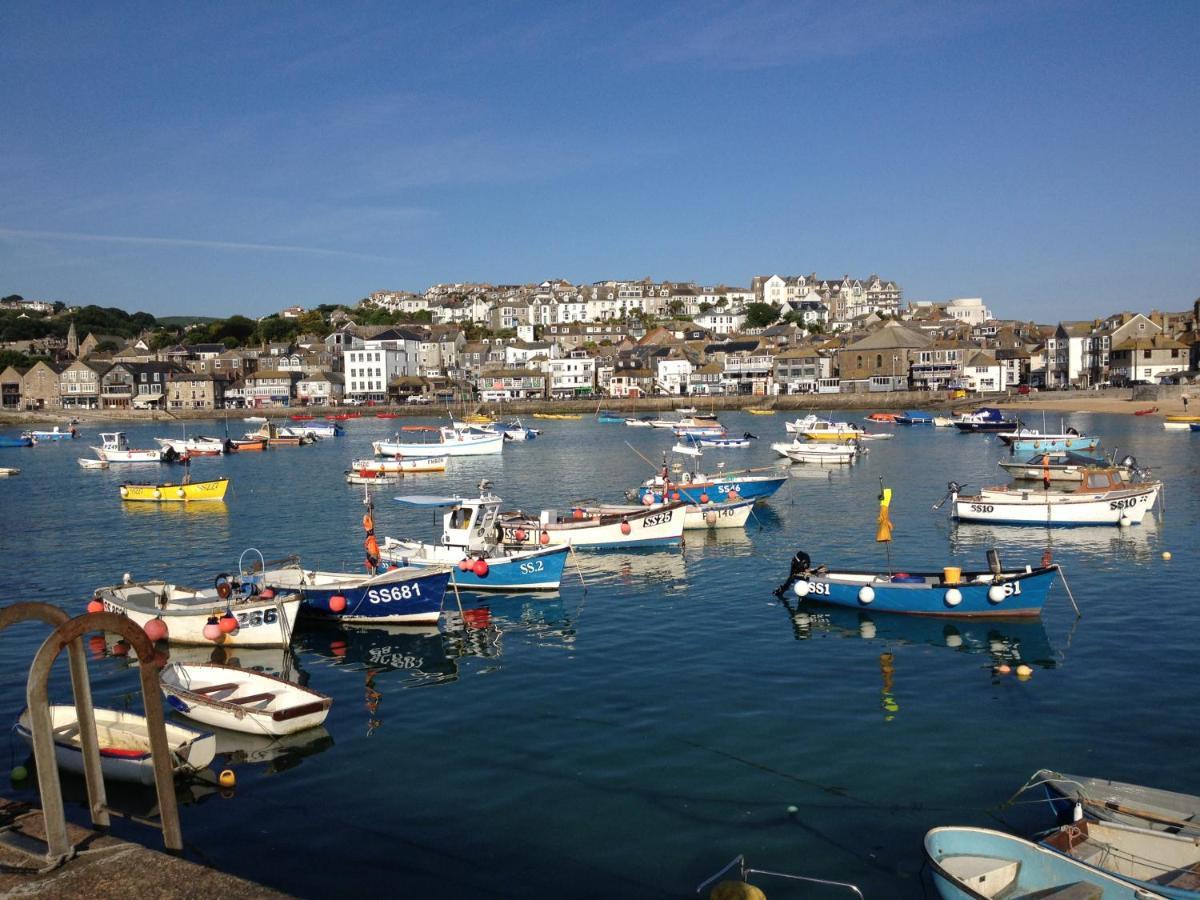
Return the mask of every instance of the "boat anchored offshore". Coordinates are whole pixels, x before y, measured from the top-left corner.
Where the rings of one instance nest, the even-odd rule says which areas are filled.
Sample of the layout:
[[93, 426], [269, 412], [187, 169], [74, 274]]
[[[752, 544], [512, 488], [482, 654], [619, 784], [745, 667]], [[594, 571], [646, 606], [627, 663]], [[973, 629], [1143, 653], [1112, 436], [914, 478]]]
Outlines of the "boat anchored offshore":
[[404, 431], [419, 431], [439, 435], [437, 440], [421, 442], [401, 441], [398, 433], [392, 441], [375, 441], [372, 445], [376, 456], [432, 457], [484, 455], [502, 453], [505, 441], [504, 433], [488, 433], [472, 428], [456, 428], [448, 426], [437, 428], [430, 426], [406, 426]]
[[682, 541], [687, 503], [680, 502], [650, 507], [643, 506], [614, 508], [577, 506], [567, 515], [560, 515], [554, 510], [543, 510], [536, 517], [519, 511], [502, 514], [503, 540], [506, 546], [537, 546], [545, 534], [552, 543], [572, 545], [577, 548], [595, 548], [679, 545]]
[[160, 686], [168, 705], [178, 713], [201, 723], [240, 732], [278, 736], [291, 734], [321, 725], [327, 717], [332, 701], [329, 697], [278, 677], [237, 667], [211, 663], [194, 665], [175, 662], [166, 666], [160, 674]]
[[559, 588], [569, 546], [551, 544], [549, 534], [538, 535], [539, 548], [529, 550], [509, 550], [498, 539], [501, 499], [491, 493], [491, 484], [485, 478], [480, 484], [480, 497], [474, 498], [410, 495], [395, 498], [398, 503], [416, 509], [443, 509], [441, 541], [433, 542], [386, 537], [380, 548], [380, 559], [403, 566], [453, 566], [451, 580], [458, 588], [468, 590], [507, 592], [555, 590]]
[[1081, 470], [1075, 491], [1061, 493], [1013, 486], [982, 488], [976, 495], [961, 494], [962, 485], [951, 481], [947, 486], [948, 494], [935, 508], [950, 500], [952, 517], [964, 521], [989, 522], [997, 524], [1068, 525], [1092, 525], [1096, 524], [1127, 525], [1139, 524], [1153, 507], [1162, 488], [1162, 482], [1127, 481], [1120, 469], [1099, 467]]
[[[1035, 454], [1023, 461], [1000, 461], [999, 466], [1015, 480], [1078, 483], [1082, 472], [1089, 469], [1109, 467], [1110, 463], [1102, 457], [1069, 451]], [[1113, 465], [1127, 481], [1131, 479], [1136, 461], [1127, 456], [1119, 465]]]
[[896, 571], [833, 569], [823, 565], [814, 568], [807, 553], [799, 550], [793, 557], [788, 577], [776, 591], [777, 596], [790, 589], [799, 599], [856, 609], [930, 616], [985, 616], [1010, 617], [1039, 615], [1059, 569], [1057, 565], [1049, 564], [1010, 571], [1003, 570], [997, 551], [988, 552], [989, 566], [988, 571], [964, 572], [954, 566], [936, 572]]
[[975, 433], [1009, 432], [1020, 425], [1016, 420], [1005, 419], [999, 408], [983, 407], [971, 413], [964, 414], [952, 422], [960, 432]]
[[[682, 465], [676, 464], [677, 473], [673, 475], [665, 460], [662, 471], [627, 493], [628, 497], [645, 505], [682, 500], [694, 504], [743, 499], [765, 499], [775, 493], [788, 479], [779, 469], [753, 470], [723, 472], [724, 463], [718, 463], [718, 474], [682, 471]], [[755, 474], [762, 471], [769, 474]]]
[[164, 454], [167, 448], [151, 449], [134, 449], [129, 447], [125, 432], [100, 433], [101, 447], [92, 446], [99, 459], [111, 463], [156, 463], [164, 461]]
[[203, 481], [186, 481], [179, 483], [168, 483], [146, 484], [126, 483], [121, 485], [119, 489], [121, 500], [128, 502], [216, 502], [223, 501], [229, 484], [228, 477]]
[[856, 460], [861, 450], [857, 442], [836, 443], [795, 440], [791, 443], [781, 442], [772, 443], [771, 447], [778, 453], [793, 462], [823, 464], [851, 464]]

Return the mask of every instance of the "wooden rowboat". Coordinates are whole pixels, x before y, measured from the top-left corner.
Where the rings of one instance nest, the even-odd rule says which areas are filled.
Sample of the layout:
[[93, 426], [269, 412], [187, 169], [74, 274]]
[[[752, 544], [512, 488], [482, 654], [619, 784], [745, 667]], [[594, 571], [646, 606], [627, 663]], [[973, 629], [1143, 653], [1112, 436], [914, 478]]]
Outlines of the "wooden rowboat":
[[150, 502], [185, 502], [223, 501], [229, 482], [228, 477], [209, 481], [191, 482], [184, 484], [167, 483], [161, 484], [137, 484], [127, 483], [120, 486], [121, 500], [129, 502], [141, 501]]
[[78, 458], [78, 464], [85, 469], [106, 469], [110, 466], [106, 460], [89, 458]]
[[169, 705], [183, 715], [202, 723], [240, 732], [284, 735], [321, 725], [327, 717], [332, 701], [329, 697], [274, 676], [230, 666], [215, 664], [191, 665], [171, 662], [161, 673], [160, 687]]
[[350, 471], [359, 473], [377, 471], [392, 474], [410, 474], [440, 472], [446, 471], [448, 456], [439, 457], [424, 457], [408, 458], [400, 457], [393, 459], [366, 459], [356, 460], [351, 463]]
[[1041, 786], [1060, 820], [1068, 818], [1073, 804], [1079, 803], [1087, 816], [1144, 828], [1168, 831], [1200, 838], [1200, 797], [1111, 780], [1063, 773], [1041, 769], [1030, 778], [1030, 786]]
[[[94, 715], [100, 751], [101, 769], [104, 778], [150, 785], [154, 784], [154, 769], [151, 757], [148, 726], [145, 717], [134, 713], [100, 708], [95, 708]], [[173, 769], [176, 775], [204, 769], [214, 758], [216, 748], [214, 734], [194, 731], [168, 722], [165, 727]], [[73, 705], [52, 705], [50, 709], [56, 760], [60, 769], [81, 774], [84, 768], [77, 715]], [[19, 735], [32, 746], [29, 709], [21, 713], [15, 728]]]

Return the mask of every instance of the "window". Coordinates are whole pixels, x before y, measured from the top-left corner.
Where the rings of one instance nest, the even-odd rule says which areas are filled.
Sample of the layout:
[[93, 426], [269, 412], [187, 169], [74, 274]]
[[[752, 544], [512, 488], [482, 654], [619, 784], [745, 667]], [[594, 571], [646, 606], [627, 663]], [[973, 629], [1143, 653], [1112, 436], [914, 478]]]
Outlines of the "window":
[[875, 362], [876, 369], [881, 369], [883, 364], [882, 359], [882, 355], [877, 353], [876, 360], [876, 364]]
[[1153, 352], [1149, 349], [1145, 349], [1143, 352], [1143, 359], [1150, 359]]

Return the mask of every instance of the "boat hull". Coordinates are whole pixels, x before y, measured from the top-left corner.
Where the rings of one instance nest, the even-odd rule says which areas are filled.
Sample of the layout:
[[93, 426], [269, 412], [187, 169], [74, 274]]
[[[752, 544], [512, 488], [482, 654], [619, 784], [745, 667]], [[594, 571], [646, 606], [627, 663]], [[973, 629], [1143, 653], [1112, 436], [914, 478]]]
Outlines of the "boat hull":
[[[105, 779], [148, 785], [154, 785], [154, 768], [149, 750], [148, 725], [143, 715], [95, 707], [94, 716], [99, 743], [101, 773]], [[177, 775], [204, 769], [214, 758], [216, 749], [215, 736], [211, 733], [200, 732], [167, 722], [165, 728], [173, 773]], [[56, 761], [60, 769], [84, 775], [84, 765], [81, 745], [70, 738], [78, 735], [77, 715], [73, 706], [57, 705], [50, 707]], [[32, 747], [29, 710], [21, 713], [14, 730]]]
[[1109, 493], [1101, 496], [1078, 496], [1026, 490], [1005, 492], [993, 491], [970, 497], [951, 496], [952, 516], [961, 521], [1048, 526], [1098, 525], [1140, 524], [1153, 507], [1161, 486], [1154, 484], [1145, 487]]
[[[197, 722], [238, 732], [276, 736], [288, 735], [321, 725], [327, 717], [332, 701], [329, 697], [274, 676], [241, 668], [216, 664], [191, 665], [172, 663], [161, 673], [160, 688], [171, 708]], [[263, 699], [247, 703], [245, 699], [256, 696]]]
[[752, 512], [756, 500], [751, 499], [703, 505], [690, 505], [685, 509], [684, 530], [708, 530], [728, 528], [743, 528]]
[[516, 593], [531, 591], [550, 591], [559, 589], [569, 550], [567, 546], [551, 546], [528, 551], [516, 550], [501, 557], [493, 556], [485, 558], [488, 565], [487, 575], [479, 575], [472, 569], [462, 570], [457, 564], [468, 556], [463, 548], [446, 545], [436, 545], [386, 538], [381, 547], [381, 559], [404, 566], [452, 566], [450, 582], [461, 590]]
[[1050, 804], [1061, 821], [1070, 820], [1075, 802], [1081, 802], [1088, 817], [1155, 830], [1165, 830], [1200, 838], [1200, 797], [1104, 779], [1055, 772], [1043, 769], [1036, 772], [1030, 782], [1040, 782]]
[[[169, 596], [173, 593], [172, 586], [161, 582], [103, 588], [95, 591], [106, 611], [122, 614], [143, 628], [152, 619], [161, 618], [168, 631], [167, 640], [172, 644], [235, 646], [288, 646], [301, 602], [299, 594], [280, 596], [271, 599], [234, 597], [227, 602], [217, 597], [214, 590], [190, 592], [195, 598], [183, 604], [159, 608], [159, 600], [164, 592]], [[222, 634], [216, 641], [204, 637], [204, 628], [214, 611], [218, 616], [227, 607], [236, 618], [238, 625], [234, 631]]]
[[20, 437], [16, 438], [0, 436], [0, 448], [6, 448], [29, 447], [33, 446], [33, 439], [30, 437]]
[[[1099, 889], [1104, 900], [1145, 900], [1147, 895], [1134, 885], [1065, 857], [1049, 849], [1016, 837], [987, 829], [968, 827], [943, 827], [930, 830], [924, 840], [925, 853], [931, 867], [934, 884], [942, 900], [985, 900], [999, 896], [1037, 897], [1080, 882]], [[1097, 896], [1091, 893], [1078, 896]]]
[[[731, 477], [720, 480], [709, 480], [681, 484], [671, 483], [670, 501], [682, 500], [692, 504], [704, 505], [710, 502], [723, 502], [733, 499], [766, 499], [775, 493], [788, 479], [784, 476], [775, 477], [761, 476]], [[638, 490], [638, 499], [643, 502], [645, 497], [651, 496], [655, 503], [664, 503], [661, 486], [642, 485]]]
[[376, 456], [436, 457], [486, 455], [501, 453], [505, 442], [503, 433], [465, 441], [457, 441], [418, 443], [407, 443], [387, 441], [377, 441], [372, 444]]
[[549, 544], [563, 544], [589, 549], [671, 546], [681, 544], [685, 523], [685, 505], [681, 503], [651, 508], [622, 509], [590, 508], [581, 510], [583, 517], [544, 523], [534, 518], [508, 518], [502, 521], [504, 545], [514, 547], [539, 547], [545, 534]]
[[447, 469], [447, 457], [442, 457], [425, 457], [414, 459], [372, 459], [356, 460], [351, 463], [351, 471], [361, 473], [364, 469], [368, 472], [377, 471], [392, 474], [409, 474], [443, 472]]
[[[395, 569], [370, 577], [347, 573], [308, 572], [299, 568], [268, 571], [262, 574], [262, 583], [279, 591], [298, 591], [303, 599], [301, 613], [342, 622], [350, 622], [421, 625], [438, 623], [444, 595], [450, 580], [450, 568], [446, 568]], [[335, 612], [333, 599], [339, 595], [345, 605]]]
[[[1082, 473], [1089, 467], [1082, 465], [1051, 464], [1047, 466], [1031, 463], [1000, 462], [1000, 467], [1011, 477], [1016, 480], [1043, 481], [1048, 477], [1051, 482], [1060, 482], [1078, 484]], [[1128, 478], [1130, 473], [1126, 470], [1122, 470], [1122, 474]]]
[[144, 450], [140, 449], [122, 450], [105, 449], [93, 446], [92, 448], [100, 459], [110, 463], [161, 463], [163, 450]]
[[223, 501], [229, 481], [225, 478], [215, 480], [182, 484], [125, 484], [120, 487], [121, 500], [128, 502], [212, 502]]
[[[1022, 573], [1006, 573], [1000, 581], [995, 581], [990, 573], [965, 573], [958, 582], [950, 583], [943, 581], [943, 573], [916, 573], [891, 576], [859, 571], [830, 572], [820, 575], [809, 572], [798, 577], [789, 588], [802, 600], [855, 609], [926, 616], [984, 616], [1003, 617], [1036, 616], [1040, 614], [1058, 570], [1055, 565]], [[915, 579], [901, 581], [895, 578]]]
[[1099, 438], [1071, 436], [1067, 437], [1026, 438], [1010, 440], [1009, 445], [1014, 455], [1068, 451], [1077, 452], [1088, 452], [1095, 451], [1099, 446], [1100, 442]]

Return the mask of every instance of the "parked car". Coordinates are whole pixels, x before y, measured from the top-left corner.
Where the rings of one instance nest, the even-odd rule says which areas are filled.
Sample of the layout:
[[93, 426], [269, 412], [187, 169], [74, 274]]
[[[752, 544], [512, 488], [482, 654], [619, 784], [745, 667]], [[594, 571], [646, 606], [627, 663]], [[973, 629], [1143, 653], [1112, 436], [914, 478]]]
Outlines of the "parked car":
[[426, 395], [410, 395], [407, 399], [407, 404], [422, 405], [428, 405], [433, 403], [433, 399]]
[[1031, 393], [1031, 387], [1025, 384], [1021, 384], [1017, 390], [1018, 394], [1023, 395], [1027, 395]]

